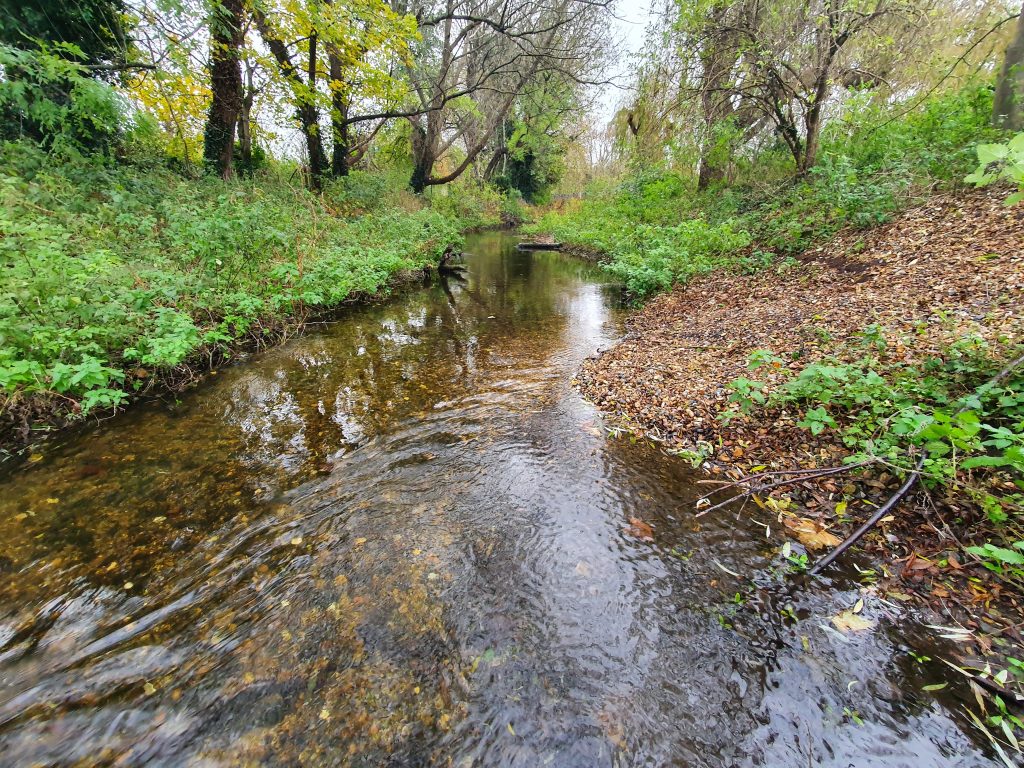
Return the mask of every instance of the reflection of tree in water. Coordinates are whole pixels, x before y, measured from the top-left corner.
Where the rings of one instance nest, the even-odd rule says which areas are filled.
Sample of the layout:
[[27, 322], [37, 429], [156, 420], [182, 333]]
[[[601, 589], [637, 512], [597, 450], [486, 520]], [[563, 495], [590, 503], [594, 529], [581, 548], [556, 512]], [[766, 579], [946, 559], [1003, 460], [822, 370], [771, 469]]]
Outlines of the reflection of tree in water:
[[[276, 355], [269, 366], [256, 367], [234, 388], [232, 418], [241, 428], [252, 459], [277, 463], [303, 475], [326, 466], [343, 449], [390, 428], [396, 422], [432, 409], [437, 402], [460, 397], [482, 386], [488, 377], [507, 374], [510, 359], [532, 366], [556, 341], [566, 318], [556, 310], [557, 293], [564, 288], [564, 277], [575, 278], [574, 270], [556, 259], [544, 258], [536, 266], [532, 255], [517, 252], [508, 240], [503, 247], [486, 250], [473, 258], [471, 273], [465, 277], [440, 276], [427, 288], [396, 302], [358, 311], [328, 328], [324, 334], [297, 341], [287, 359]], [[491, 351], [501, 351], [497, 363]]]

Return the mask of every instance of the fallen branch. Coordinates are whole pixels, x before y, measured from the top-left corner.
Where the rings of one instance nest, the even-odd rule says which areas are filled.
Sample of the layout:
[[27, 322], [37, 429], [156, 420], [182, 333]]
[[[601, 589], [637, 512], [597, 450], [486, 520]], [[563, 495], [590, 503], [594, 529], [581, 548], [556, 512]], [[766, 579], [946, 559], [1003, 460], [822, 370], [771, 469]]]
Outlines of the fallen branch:
[[880, 520], [900, 502], [919, 480], [922, 468], [928, 452], [922, 451], [914, 470], [910, 474], [902, 486], [859, 528], [842, 542], [831, 552], [815, 564], [808, 572], [812, 575], [816, 575], [828, 566], [861, 538]]

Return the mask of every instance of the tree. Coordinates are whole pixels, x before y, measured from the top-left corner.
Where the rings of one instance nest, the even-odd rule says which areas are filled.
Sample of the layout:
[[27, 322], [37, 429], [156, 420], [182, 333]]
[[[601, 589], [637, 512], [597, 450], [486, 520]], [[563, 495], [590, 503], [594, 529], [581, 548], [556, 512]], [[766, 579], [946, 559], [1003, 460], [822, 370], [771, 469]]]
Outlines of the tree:
[[[976, 8], [954, 9], [958, 0], [676, 0], [674, 12], [668, 13], [647, 46], [647, 60], [638, 79], [638, 97], [627, 108], [620, 135], [632, 137], [633, 153], [647, 162], [662, 162], [666, 152], [694, 167], [699, 189], [722, 180], [737, 149], [772, 139], [790, 152], [797, 175], [806, 174], [816, 163], [823, 124], [844, 89], [876, 89], [887, 85], [890, 95], [898, 85], [896, 75], [912, 72], [915, 84], [927, 79], [916, 74], [930, 71], [924, 63], [913, 63], [950, 32], [948, 24], [959, 13], [976, 15]], [[944, 1], [957, 13], [939, 14], [933, 6]]]
[[208, 166], [214, 169], [224, 179], [230, 179], [233, 175], [232, 163], [236, 129], [243, 106], [243, 85], [240, 59], [244, 38], [244, 10], [242, 0], [216, 0], [210, 10], [210, 80], [212, 97], [204, 137], [204, 158]]
[[18, 48], [35, 48], [38, 41], [44, 43], [61, 43], [73, 45], [81, 52], [83, 61], [86, 65], [99, 65], [103, 63], [123, 63], [126, 59], [127, 46], [125, 25], [126, 9], [122, 0], [79, 0], [69, 3], [52, 0], [0, 0], [0, 42]]
[[1024, 95], [1024, 7], [1018, 16], [1014, 34], [1005, 52], [1003, 64], [997, 79], [993, 108], [993, 121], [996, 126], [1017, 131], [1024, 129], [1024, 113], [1021, 106]]
[[[276, 65], [277, 82], [284, 87], [294, 108], [305, 143], [311, 184], [315, 189], [320, 187], [329, 167], [334, 175], [341, 176], [361, 157], [375, 129], [368, 136], [360, 135], [354, 124], [364, 122], [380, 122], [390, 117], [388, 111], [406, 90], [394, 75], [416, 31], [415, 21], [411, 16], [395, 12], [382, 0], [309, 0], [254, 6], [253, 17], [257, 28]], [[332, 149], [330, 163], [324, 147], [321, 119], [325, 111], [330, 113]], [[296, 62], [304, 59], [304, 69]]]
[[[418, 193], [429, 186], [448, 183], [459, 177], [489, 145], [515, 102], [544, 73], [557, 74], [573, 82], [592, 82], [600, 68], [600, 53], [607, 48], [603, 20], [609, 3], [603, 0], [570, 0], [514, 2], [510, 0], [439, 0], [415, 6], [422, 36], [414, 61], [407, 66], [414, 101], [404, 114], [412, 126], [413, 169], [409, 186]], [[461, 150], [461, 158], [446, 172], [435, 174], [437, 160], [456, 147]]]

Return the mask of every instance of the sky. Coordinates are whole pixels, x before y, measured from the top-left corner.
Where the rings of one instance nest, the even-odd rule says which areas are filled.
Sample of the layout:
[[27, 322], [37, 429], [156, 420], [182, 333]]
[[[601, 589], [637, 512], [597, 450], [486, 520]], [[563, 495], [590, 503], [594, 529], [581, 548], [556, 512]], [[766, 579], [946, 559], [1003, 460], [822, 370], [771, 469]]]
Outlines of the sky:
[[[647, 24], [651, 18], [650, 7], [652, 0], [619, 0], [616, 6], [612, 32], [613, 38], [620, 47], [620, 54], [610, 73], [610, 78], [624, 86], [630, 83], [629, 73], [631, 69], [631, 55], [639, 51], [643, 45]], [[629, 92], [611, 85], [601, 86], [596, 116], [599, 126], [607, 124], [613, 117], [620, 103]]]

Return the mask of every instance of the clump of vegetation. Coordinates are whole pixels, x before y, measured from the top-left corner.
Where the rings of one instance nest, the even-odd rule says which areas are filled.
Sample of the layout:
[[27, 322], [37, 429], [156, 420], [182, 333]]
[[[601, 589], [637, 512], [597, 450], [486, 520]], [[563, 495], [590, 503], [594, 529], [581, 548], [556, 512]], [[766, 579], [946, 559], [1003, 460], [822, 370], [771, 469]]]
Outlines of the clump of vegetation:
[[865, 329], [853, 354], [835, 355], [794, 371], [769, 351], [759, 351], [750, 356], [750, 370], [772, 370], [775, 382], [740, 377], [729, 384], [736, 409], [747, 414], [759, 409], [795, 406], [803, 416], [796, 424], [816, 436], [833, 430], [850, 451], [847, 461], [852, 466], [875, 462], [906, 471], [913, 467], [922, 449], [926, 454], [921, 473], [926, 484], [936, 488], [956, 487], [971, 494], [993, 523], [1002, 524], [1024, 508], [1024, 493], [989, 492], [992, 476], [1024, 473], [1024, 370], [1012, 368], [1002, 375], [1007, 359], [1019, 362], [1024, 349], [1008, 343], [996, 350], [979, 338], [964, 338], [917, 364], [884, 354], [888, 345], [883, 330], [874, 326]]
[[680, 178], [658, 174], [630, 179], [617, 188], [583, 201], [576, 210], [568, 214], [549, 214], [528, 227], [528, 231], [552, 232], [556, 240], [585, 247], [607, 257], [606, 267], [620, 278], [633, 295], [641, 297], [666, 289], [676, 282], [684, 282], [692, 276], [730, 264], [738, 251], [750, 243], [749, 235], [730, 221], [712, 224], [701, 218], [687, 219], [680, 217], [680, 208], [688, 203]]

